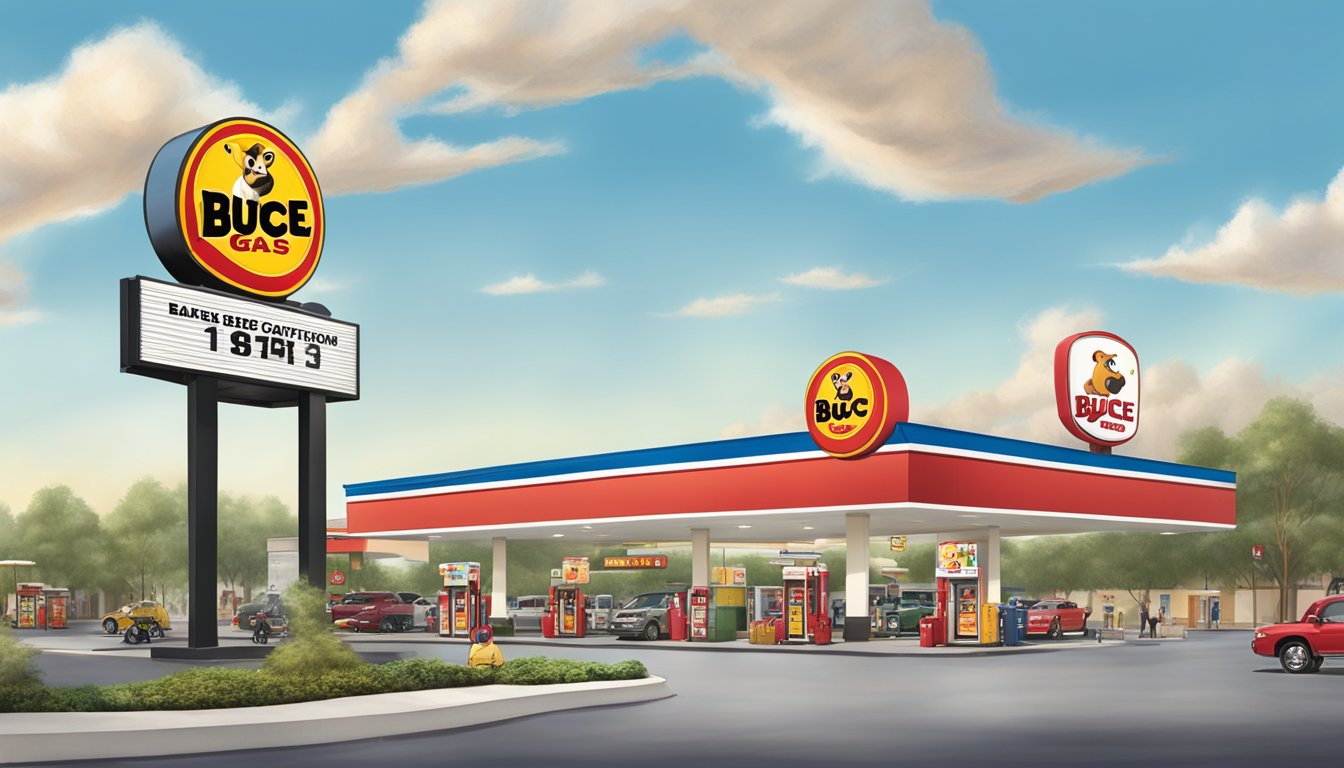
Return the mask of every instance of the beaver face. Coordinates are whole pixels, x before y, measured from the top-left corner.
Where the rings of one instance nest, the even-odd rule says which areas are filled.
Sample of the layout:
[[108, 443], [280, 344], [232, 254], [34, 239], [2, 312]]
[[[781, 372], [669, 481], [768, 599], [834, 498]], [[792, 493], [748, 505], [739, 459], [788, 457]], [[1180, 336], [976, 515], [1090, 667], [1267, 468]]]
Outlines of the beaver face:
[[1117, 395], [1125, 385], [1125, 378], [1118, 372], [1115, 362], [1115, 355], [1109, 355], [1099, 350], [1093, 353], [1093, 359], [1096, 364], [1091, 379], [1085, 384], [1084, 389], [1086, 393], [1106, 396]]

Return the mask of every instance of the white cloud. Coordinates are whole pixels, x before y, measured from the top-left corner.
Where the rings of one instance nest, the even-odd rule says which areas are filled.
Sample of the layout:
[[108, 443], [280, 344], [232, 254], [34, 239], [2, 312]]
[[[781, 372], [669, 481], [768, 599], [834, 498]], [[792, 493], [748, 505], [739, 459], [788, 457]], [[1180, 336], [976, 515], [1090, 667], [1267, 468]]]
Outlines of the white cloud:
[[513, 277], [499, 283], [488, 285], [480, 289], [481, 292], [495, 296], [518, 295], [565, 290], [603, 287], [607, 282], [600, 274], [590, 271], [575, 278], [565, 281], [550, 283], [541, 280], [531, 273]]
[[[309, 149], [324, 186], [335, 192], [381, 191], [442, 180], [482, 167], [530, 159], [564, 151], [560, 143], [509, 137], [463, 149], [429, 138], [409, 141], [400, 131], [399, 120], [412, 115], [499, 107], [509, 112], [558, 105], [673, 78], [715, 75], [764, 94], [772, 103], [764, 122], [781, 126], [821, 153], [823, 170], [914, 200], [988, 196], [1024, 202], [1126, 172], [1145, 161], [1138, 150], [1117, 150], [1013, 115], [995, 96], [991, 70], [975, 38], [963, 28], [937, 20], [925, 1], [835, 0], [801, 3], [694, 0], [573, 0], [562, 2], [439, 0], [401, 37], [397, 57], [379, 62], [358, 89], [332, 108]], [[687, 61], [667, 63], [642, 61], [643, 51], [680, 32], [689, 34], [707, 48]]]
[[0, 244], [18, 234], [54, 222], [95, 214], [118, 204], [126, 196], [141, 189], [152, 157], [162, 144], [179, 133], [232, 114], [265, 114], [254, 104], [245, 100], [235, 85], [206, 74], [184, 54], [182, 47], [153, 24], [141, 23], [75, 49], [61, 72], [45, 80], [10, 86], [0, 94], [0, 125], [4, 125], [4, 140], [0, 142]]
[[733, 294], [710, 298], [699, 298], [670, 314], [678, 316], [711, 318], [745, 314], [761, 304], [777, 301], [780, 297], [776, 294], [762, 295]]
[[320, 278], [314, 278], [305, 283], [299, 296], [306, 297], [325, 295], [342, 291], [346, 289], [347, 285], [343, 282]]
[[789, 433], [807, 430], [802, 407], [797, 405], [790, 407], [776, 402], [767, 406], [762, 413], [759, 422], [752, 424], [741, 421], [729, 425], [721, 431], [721, 438], [728, 439], [759, 435]]
[[792, 274], [779, 279], [783, 282], [800, 287], [829, 290], [852, 290], [880, 286], [888, 281], [884, 279], [874, 279], [863, 273], [844, 274], [838, 267], [817, 267], [800, 273]]
[[[1314, 403], [1322, 417], [1344, 424], [1344, 387], [1338, 374], [1325, 374], [1298, 387], [1267, 376], [1259, 364], [1234, 358], [1223, 361], [1202, 373], [1181, 360], [1169, 360], [1145, 366], [1143, 373], [1142, 412], [1139, 431], [1133, 440], [1114, 450], [1120, 454], [1165, 460], [1178, 459], [1178, 438], [1192, 430], [1215, 425], [1231, 435], [1253, 420], [1268, 399], [1288, 395]], [[1083, 443], [1070, 435], [1059, 421], [1054, 400], [1053, 379], [1053, 349], [1060, 340], [1074, 333], [1102, 328], [1098, 311], [1055, 308], [1041, 313], [1020, 328], [1025, 346], [1015, 372], [991, 391], [967, 393], [943, 404], [924, 408], [912, 403], [912, 420], [927, 424], [1072, 447], [1083, 447]]]
[[1182, 246], [1172, 246], [1161, 258], [1140, 260], [1119, 265], [1126, 270], [1198, 283], [1240, 284], [1267, 290], [1306, 294], [1344, 290], [1344, 169], [1328, 185], [1324, 199], [1299, 199], [1280, 212], [1262, 200], [1252, 199], [1243, 203], [1229, 222], [1221, 227], [1211, 242], [1189, 250]]
[[27, 299], [27, 275], [13, 264], [0, 262], [0, 328], [30, 324], [42, 319], [42, 313], [36, 310], [22, 308]]

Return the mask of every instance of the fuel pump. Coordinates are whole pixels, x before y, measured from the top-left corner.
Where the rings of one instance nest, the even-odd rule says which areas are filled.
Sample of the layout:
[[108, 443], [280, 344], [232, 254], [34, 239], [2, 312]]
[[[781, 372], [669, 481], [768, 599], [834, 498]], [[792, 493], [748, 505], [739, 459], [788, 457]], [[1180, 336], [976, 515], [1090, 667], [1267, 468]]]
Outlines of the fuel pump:
[[[547, 637], [586, 637], [586, 601], [579, 586], [575, 584], [552, 585], [549, 593], [548, 614], [549, 622], [543, 622], [543, 634]], [[550, 634], [546, 633], [549, 624]]]
[[783, 638], [784, 642], [827, 644], [831, 642], [831, 620], [828, 614], [828, 590], [829, 574], [825, 564], [819, 563], [811, 566], [791, 566], [783, 568], [784, 614], [783, 618], [784, 628]]
[[688, 591], [689, 609], [689, 641], [708, 640], [709, 626], [710, 589], [706, 586], [694, 586]]
[[439, 637], [471, 637], [475, 628], [486, 623], [485, 606], [481, 598], [480, 587], [480, 566], [478, 562], [440, 563], [439, 570], [444, 579], [444, 587], [439, 593], [438, 609]]

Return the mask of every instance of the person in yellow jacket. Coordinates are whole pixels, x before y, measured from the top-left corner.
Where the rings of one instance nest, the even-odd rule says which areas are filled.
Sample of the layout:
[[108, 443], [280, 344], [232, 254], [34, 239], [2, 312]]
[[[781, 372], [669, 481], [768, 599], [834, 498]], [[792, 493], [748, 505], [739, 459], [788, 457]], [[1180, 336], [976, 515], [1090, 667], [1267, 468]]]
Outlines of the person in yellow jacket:
[[499, 667], [505, 663], [500, 647], [492, 642], [492, 634], [488, 629], [482, 628], [475, 633], [476, 641], [472, 646], [469, 652], [468, 663], [470, 667], [480, 667], [484, 666]]

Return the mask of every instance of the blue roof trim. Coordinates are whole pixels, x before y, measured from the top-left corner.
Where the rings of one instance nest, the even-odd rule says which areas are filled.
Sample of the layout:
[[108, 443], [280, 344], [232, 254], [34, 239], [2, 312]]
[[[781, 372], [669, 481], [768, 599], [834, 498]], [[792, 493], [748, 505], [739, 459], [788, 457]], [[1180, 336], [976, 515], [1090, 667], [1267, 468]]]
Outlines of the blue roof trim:
[[[347, 497], [420, 490], [471, 484], [545, 478], [586, 472], [647, 467], [652, 470], [665, 465], [816, 451], [817, 447], [807, 432], [800, 432], [725, 440], [506, 465], [444, 473], [349, 484], [344, 486]], [[1235, 483], [1236, 477], [1233, 472], [1152, 460], [1092, 453], [1087, 451], [910, 423], [900, 423], [886, 444], [912, 443], [1097, 468], [1167, 475], [1176, 478]]]

